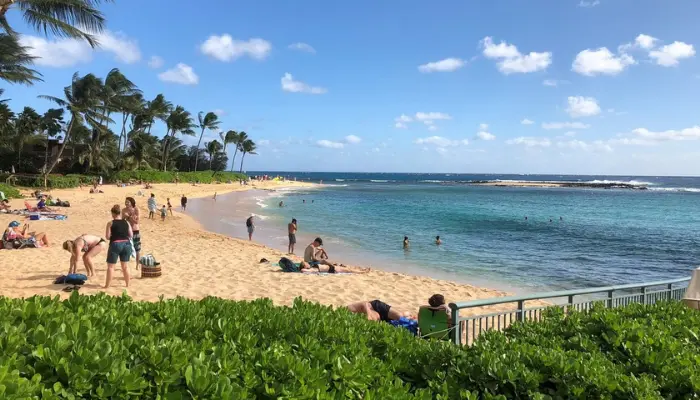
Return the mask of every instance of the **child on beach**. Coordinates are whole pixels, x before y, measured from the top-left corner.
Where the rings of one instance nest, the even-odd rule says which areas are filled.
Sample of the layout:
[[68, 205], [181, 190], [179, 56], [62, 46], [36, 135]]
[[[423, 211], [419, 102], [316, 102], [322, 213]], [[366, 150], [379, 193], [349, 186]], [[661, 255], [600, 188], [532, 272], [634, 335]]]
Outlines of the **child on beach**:
[[167, 208], [171, 216], [173, 216], [172, 206], [170, 202], [170, 198], [167, 198]]
[[163, 205], [161, 211], [161, 220], [164, 222], [167, 214], [166, 205]]

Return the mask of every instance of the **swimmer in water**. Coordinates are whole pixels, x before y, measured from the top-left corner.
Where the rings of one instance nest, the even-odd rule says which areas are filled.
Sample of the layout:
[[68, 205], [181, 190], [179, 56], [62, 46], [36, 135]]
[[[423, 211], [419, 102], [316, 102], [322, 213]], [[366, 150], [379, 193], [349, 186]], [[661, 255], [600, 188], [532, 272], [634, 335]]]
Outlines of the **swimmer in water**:
[[410, 244], [408, 236], [404, 236], [403, 244], [403, 248], [406, 249], [408, 249]]
[[435, 244], [439, 246], [442, 243], [439, 234], [437, 237], [436, 235]]
[[279, 207], [284, 207], [284, 202], [282, 201], [279, 202]]

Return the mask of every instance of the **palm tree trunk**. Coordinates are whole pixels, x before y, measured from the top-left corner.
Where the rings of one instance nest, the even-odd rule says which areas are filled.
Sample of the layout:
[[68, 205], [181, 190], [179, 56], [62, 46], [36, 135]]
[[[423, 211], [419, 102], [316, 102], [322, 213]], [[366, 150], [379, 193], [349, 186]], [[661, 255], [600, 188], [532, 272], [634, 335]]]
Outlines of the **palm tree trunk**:
[[246, 151], [242, 152], [242, 156], [241, 161], [240, 168], [239, 172], [242, 173], [243, 168], [243, 164], [246, 152], [244, 152]]
[[44, 174], [44, 187], [47, 188], [47, 177], [53, 170], [59, 161], [66, 146], [69, 140], [72, 129], [74, 124], [75, 118], [74, 116], [71, 116], [71, 119], [65, 135], [63, 143], [60, 148], [56, 157], [52, 162], [49, 168], [47, 168]]
[[172, 139], [168, 140], [168, 141], [164, 150], [163, 165], [163, 171], [166, 172], [167, 170], [167, 164], [170, 146], [173, 139], [174, 139], [175, 131], [172, 131], [172, 133], [170, 137]]
[[238, 148], [238, 144], [236, 144], [236, 146], [232, 161], [231, 166], [230, 172], [234, 172], [235, 160], [237, 154]]
[[199, 155], [199, 151], [205, 128], [206, 127], [202, 127], [201, 133], [200, 136], [197, 147], [197, 150], [195, 158], [195, 166], [194, 170], [196, 173], [197, 169]]
[[211, 171], [212, 169], [213, 159], [213, 155], [210, 155], [210, 166], [209, 170]]
[[45, 154], [44, 163], [42, 169], [42, 173], [46, 171], [47, 166], [48, 162], [48, 157], [49, 143], [50, 145], [48, 130], [46, 133], [46, 139]]

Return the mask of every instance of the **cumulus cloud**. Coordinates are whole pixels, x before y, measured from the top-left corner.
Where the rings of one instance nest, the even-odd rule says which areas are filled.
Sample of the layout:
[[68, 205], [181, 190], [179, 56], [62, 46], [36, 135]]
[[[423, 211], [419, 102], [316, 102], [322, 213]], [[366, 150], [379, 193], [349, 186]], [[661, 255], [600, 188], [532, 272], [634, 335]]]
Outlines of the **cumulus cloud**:
[[316, 53], [316, 50], [310, 45], [306, 43], [301, 42], [297, 42], [288, 46], [288, 49], [293, 50], [314, 54]]
[[521, 119], [521, 124], [524, 125], [530, 125], [534, 124], [534, 121], [531, 120], [527, 118], [526, 118], [522, 120]]
[[578, 7], [587, 8], [591, 8], [600, 5], [600, 0], [580, 0], [579, 4], [578, 2]]
[[624, 53], [616, 55], [611, 52], [608, 48], [604, 47], [595, 50], [587, 49], [577, 54], [572, 66], [573, 71], [586, 76], [607, 75], [616, 75], [622, 72], [629, 66], [635, 64], [634, 58]]
[[28, 53], [35, 58], [35, 64], [50, 67], [70, 67], [78, 64], [90, 62], [94, 52], [102, 52], [112, 54], [115, 60], [129, 65], [138, 62], [141, 58], [141, 52], [137, 41], [120, 32], [105, 31], [94, 35], [100, 44], [99, 48], [93, 49], [83, 40], [62, 38], [49, 40], [45, 38], [29, 35], [20, 36], [20, 43], [24, 46], [29, 47]]
[[679, 64], [680, 60], [692, 57], [696, 54], [693, 45], [677, 41], [669, 45], [666, 45], [656, 50], [649, 51], [649, 56], [659, 65], [666, 67], [675, 66]]
[[453, 118], [448, 114], [440, 112], [418, 112], [411, 116], [403, 114], [398, 117], [394, 118], [395, 127], [401, 129], [406, 129], [409, 123], [414, 122], [421, 122], [428, 127], [429, 130], [434, 131], [438, 129], [435, 125], [435, 121], [445, 120], [449, 120]]
[[700, 126], [695, 126], [679, 130], [669, 130], [656, 132], [643, 128], [638, 128], [633, 130], [632, 133], [635, 137], [650, 141], [675, 141], [696, 140], [700, 139]]
[[283, 91], [295, 93], [319, 94], [323, 94], [327, 93], [327, 89], [322, 87], [311, 86], [303, 82], [294, 79], [290, 73], [285, 73], [281, 80], [281, 86]]
[[513, 145], [521, 145], [527, 147], [547, 147], [551, 146], [551, 141], [547, 138], [523, 137], [516, 137], [518, 138], [511, 139], [506, 141], [506, 144]]
[[433, 136], [429, 137], [416, 139], [415, 143], [419, 145], [431, 145], [436, 146], [441, 148], [458, 146], [463, 145], [468, 145], [469, 141], [466, 139], [458, 140], [454, 140], [439, 136]]
[[588, 143], [580, 140], [570, 140], [566, 141], [560, 141], [556, 143], [557, 147], [562, 148], [576, 150], [580, 150], [590, 152], [594, 151], [605, 152], [612, 152], [613, 148], [607, 143], [599, 140]]
[[481, 140], [488, 141], [495, 140], [496, 136], [489, 132], [485, 131], [479, 131], [477, 134], [477, 138]]
[[271, 43], [261, 38], [252, 38], [248, 40], [243, 40], [235, 39], [227, 33], [222, 35], [212, 35], [199, 47], [202, 53], [221, 61], [228, 62], [246, 56], [256, 60], [263, 60], [270, 54], [272, 47]]
[[344, 148], [344, 144], [340, 142], [335, 142], [328, 140], [320, 140], [315, 143], [318, 147], [334, 149], [340, 149]]
[[175, 67], [165, 71], [159, 74], [158, 76], [161, 81], [174, 83], [186, 85], [195, 85], [199, 83], [199, 78], [194, 71], [193, 68], [183, 63], [178, 63]]
[[148, 62], [148, 66], [151, 68], [156, 69], [161, 68], [164, 64], [164, 60], [160, 57], [155, 55], [151, 56], [151, 57]]
[[452, 117], [448, 114], [440, 112], [418, 112], [414, 115], [416, 120], [426, 122], [424, 121], [445, 120], [450, 120]]
[[357, 144], [361, 142], [363, 140], [359, 137], [354, 135], [349, 135], [345, 137], [345, 142], [349, 144]]
[[552, 62], [552, 52], [531, 52], [527, 54], [520, 53], [516, 46], [502, 41], [498, 44], [494, 43], [492, 37], [485, 37], [481, 42], [483, 49], [483, 55], [487, 58], [497, 60], [497, 64], [499, 71], [505, 74], [518, 73], [530, 73], [546, 69]]
[[461, 68], [466, 64], [464, 60], [457, 58], [447, 58], [442, 60], [421, 65], [418, 68], [419, 71], [423, 73], [442, 72], [451, 72]]
[[586, 117], [594, 116], [600, 114], [601, 109], [597, 102], [595, 98], [591, 97], [575, 96], [568, 96], [568, 106], [566, 110], [569, 115], [573, 118]]
[[549, 122], [547, 123], [542, 123], [542, 128], [546, 130], [571, 129], [586, 129], [590, 127], [590, 125], [579, 122]]

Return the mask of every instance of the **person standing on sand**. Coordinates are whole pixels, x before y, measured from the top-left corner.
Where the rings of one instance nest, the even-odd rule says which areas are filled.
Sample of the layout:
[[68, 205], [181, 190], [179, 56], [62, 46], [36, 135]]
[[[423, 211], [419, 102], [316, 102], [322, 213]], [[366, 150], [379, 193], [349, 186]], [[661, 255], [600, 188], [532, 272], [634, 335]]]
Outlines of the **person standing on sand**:
[[216, 201], [217, 195], [216, 191], [213, 197], [213, 200]]
[[172, 206], [170, 200], [170, 198], [167, 198], [167, 208], [171, 216], [173, 216]]
[[149, 211], [149, 219], [153, 219], [155, 218], [155, 214], [157, 210], [157, 203], [155, 198], [155, 194], [151, 193], [151, 195], [147, 203]]
[[129, 223], [121, 218], [120, 205], [114, 205], [111, 210], [112, 220], [107, 223], [105, 236], [110, 242], [107, 253], [107, 274], [104, 289], [109, 288], [116, 263], [120, 262], [122, 271], [124, 278], [126, 287], [129, 287], [130, 277], [128, 267], [128, 262], [132, 254], [132, 247], [130, 241], [133, 236], [133, 232]]
[[186, 211], [187, 201], [187, 197], [183, 194], [181, 198], [181, 206], [183, 211]]
[[163, 205], [160, 212], [161, 214], [161, 220], [164, 222], [167, 215], [167, 212], [166, 205]]
[[126, 207], [122, 210], [122, 219], [126, 220], [130, 224], [132, 231], [132, 240], [136, 261], [136, 269], [139, 270], [140, 266], [141, 240], [139, 223], [140, 217], [139, 210], [136, 206], [134, 197], [126, 197], [125, 204]]
[[289, 238], [288, 253], [290, 254], [294, 254], [294, 248], [296, 243], [297, 221], [296, 219], [292, 219], [291, 223], [288, 224], [288, 234]]
[[246, 225], [249, 238], [249, 241], [252, 241], [252, 238], [255, 227], [253, 219], [253, 215], [251, 215], [246, 221]]
[[77, 273], [77, 261], [81, 252], [83, 253], [82, 258], [88, 277], [95, 276], [92, 258], [108, 247], [107, 246], [106, 241], [100, 237], [94, 235], [84, 234], [73, 240], [68, 240], [63, 243], [63, 249], [71, 253], [70, 264], [68, 275]]

